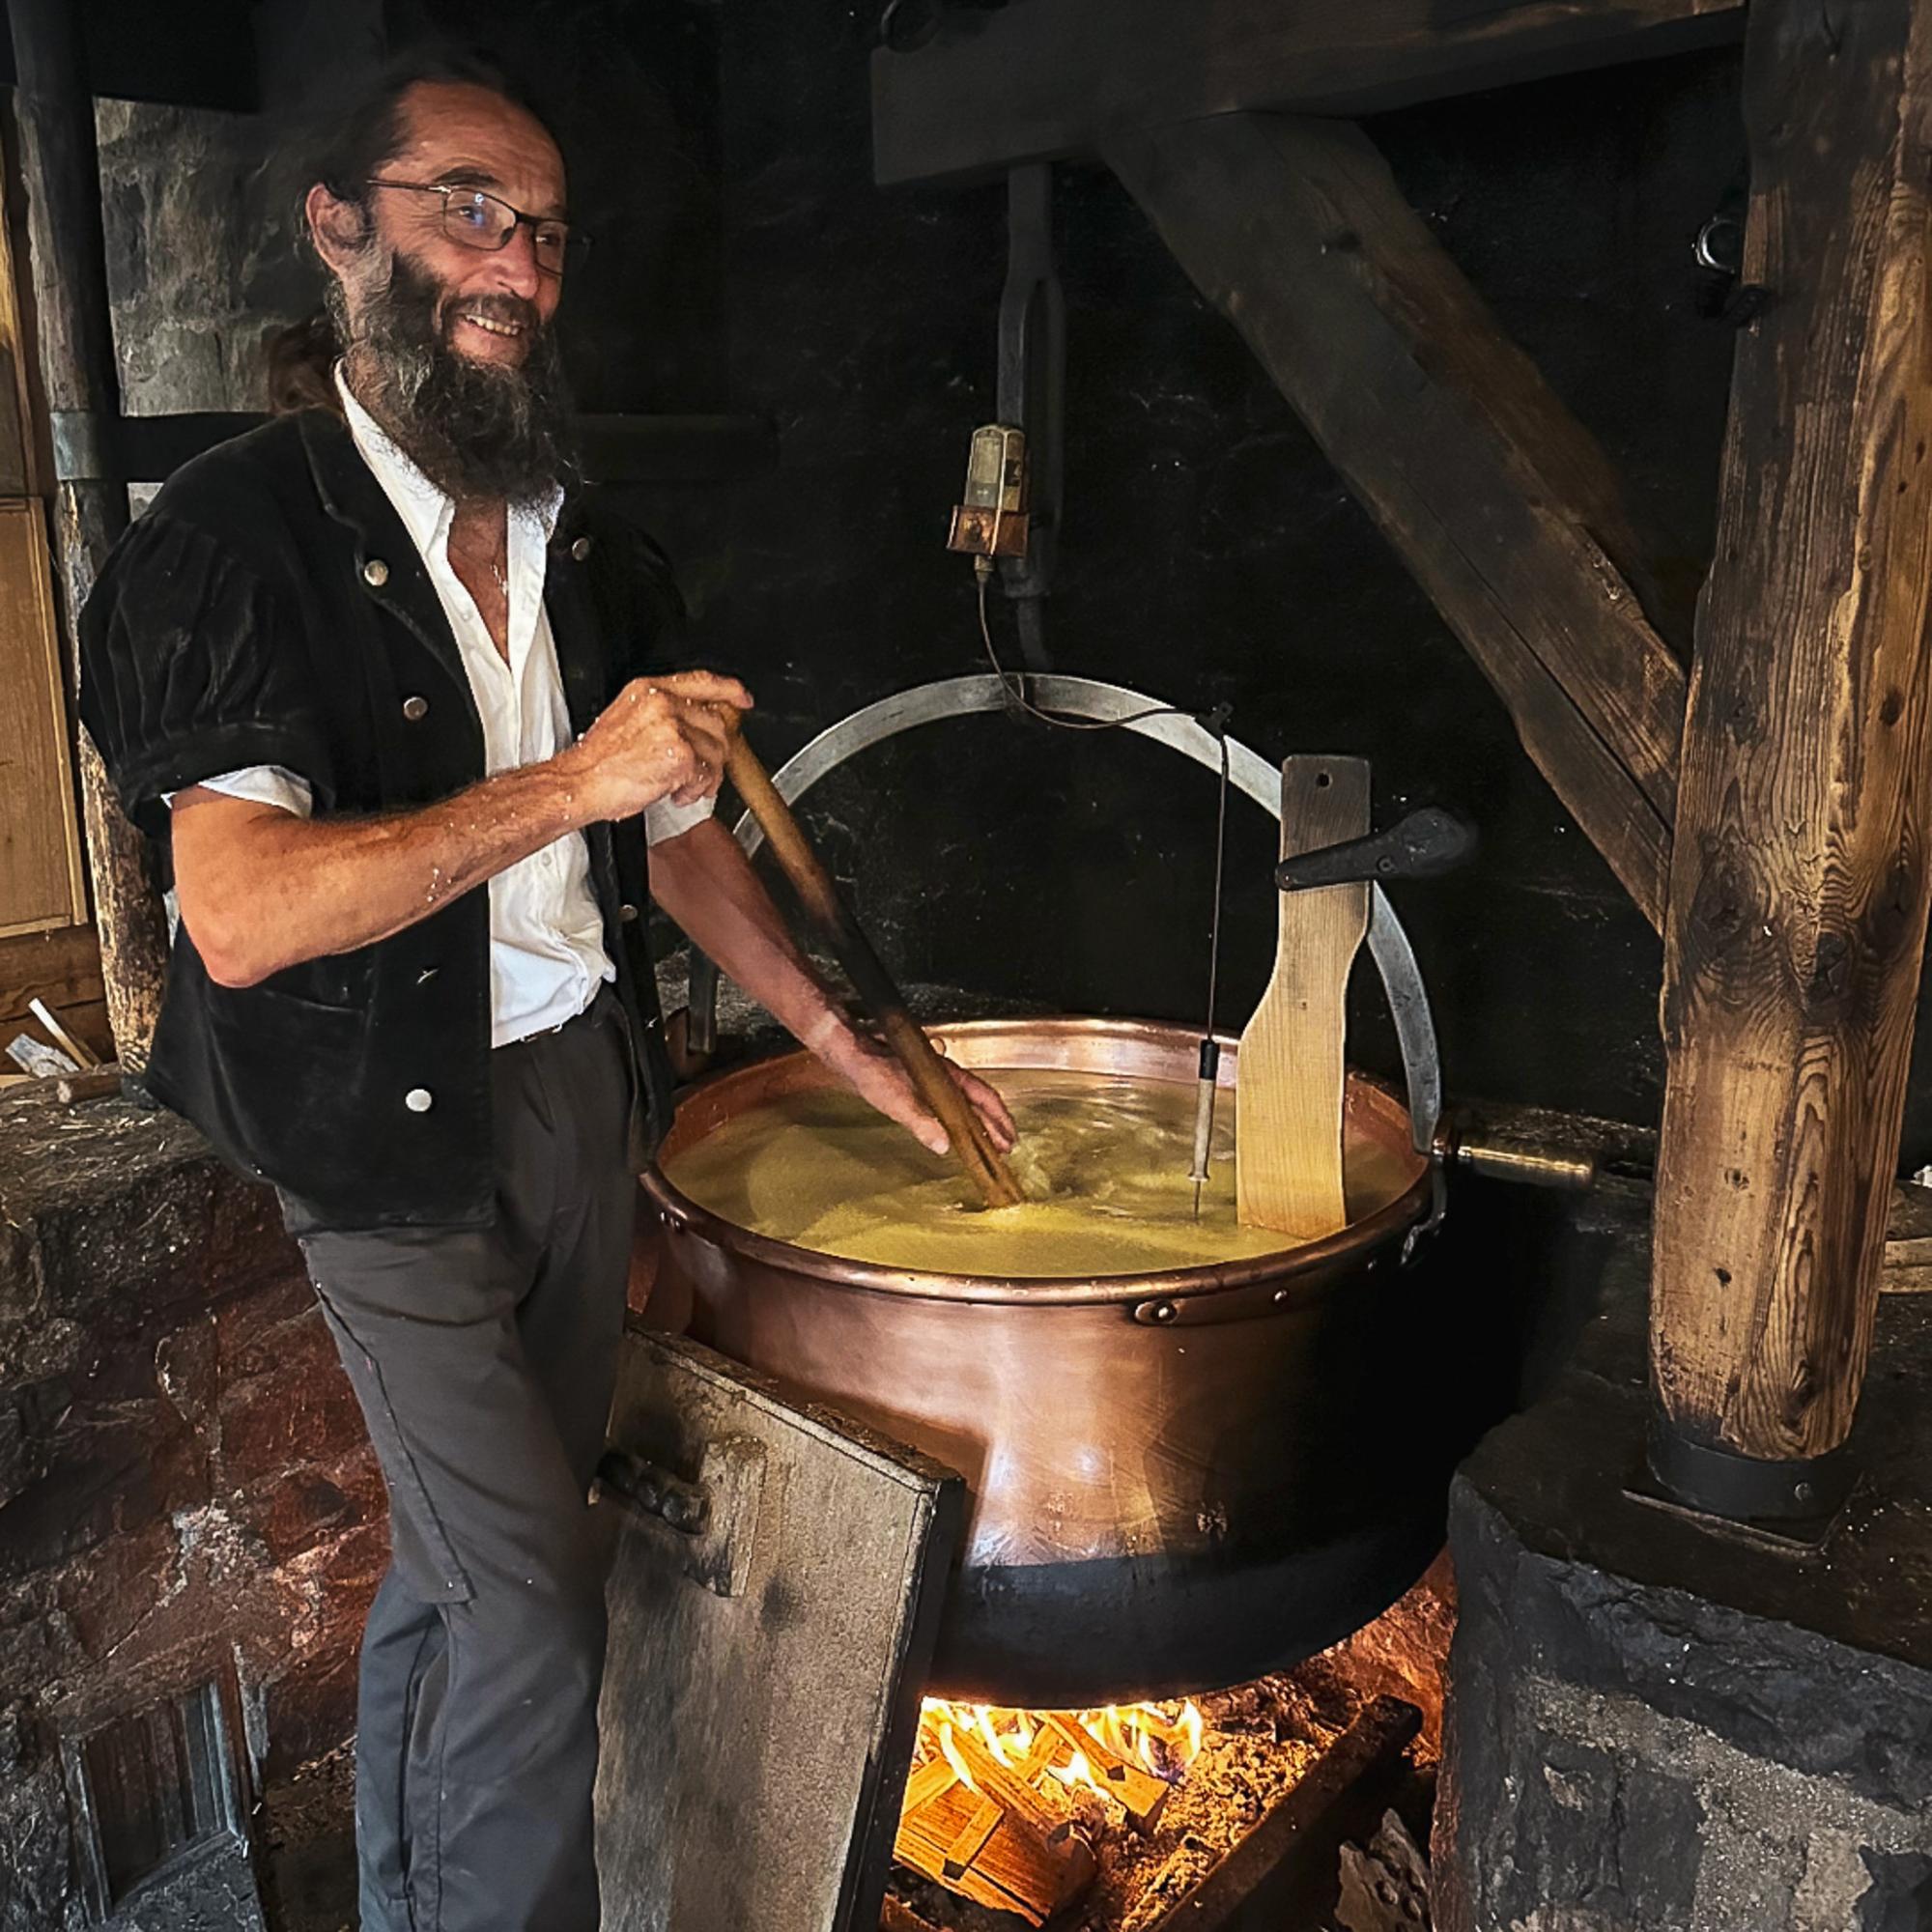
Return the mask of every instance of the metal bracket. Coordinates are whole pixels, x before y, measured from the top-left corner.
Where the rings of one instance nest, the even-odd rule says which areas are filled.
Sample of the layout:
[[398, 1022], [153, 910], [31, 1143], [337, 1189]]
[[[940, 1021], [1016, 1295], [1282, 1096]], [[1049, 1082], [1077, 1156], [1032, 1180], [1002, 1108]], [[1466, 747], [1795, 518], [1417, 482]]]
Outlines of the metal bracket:
[[684, 1575], [723, 1598], [736, 1598], [745, 1591], [754, 1546], [765, 1473], [765, 1450], [753, 1436], [724, 1435], [704, 1444], [696, 1480], [689, 1482], [628, 1451], [609, 1447], [597, 1470], [596, 1496], [618, 1504], [673, 1552]]
[[997, 411], [1000, 421], [1020, 427], [1028, 440], [1030, 529], [1026, 555], [1001, 558], [999, 567], [1005, 595], [1015, 603], [1022, 656], [1030, 673], [1046, 669], [1042, 602], [1051, 588], [1064, 498], [1065, 322], [1064, 294], [1055, 266], [1052, 230], [1052, 164], [1038, 161], [1011, 168], [1008, 176], [1009, 267], [999, 308]]
[[[785, 803], [795, 804], [813, 784], [859, 753], [926, 723], [1007, 710], [1010, 692], [1000, 676], [984, 673], [927, 683], [878, 700], [823, 730], [771, 775]], [[1380, 885], [1372, 884], [1368, 947], [1382, 981], [1403, 1060], [1412, 1143], [1417, 1152], [1433, 1157], [1443, 1104], [1439, 1047], [1420, 969], [1408, 938]], [[1029, 680], [1032, 701], [1068, 715], [1113, 724], [1176, 751], [1218, 775], [1222, 741], [1193, 718], [1160, 709], [1161, 700], [1118, 685], [1056, 673], [1044, 673]], [[1231, 783], [1278, 821], [1280, 813], [1280, 768], [1230, 736], [1226, 741]], [[689, 1038], [694, 1051], [709, 1051], [715, 1036], [719, 969], [694, 946], [689, 985]], [[756, 853], [763, 835], [748, 812], [733, 830], [748, 857]]]

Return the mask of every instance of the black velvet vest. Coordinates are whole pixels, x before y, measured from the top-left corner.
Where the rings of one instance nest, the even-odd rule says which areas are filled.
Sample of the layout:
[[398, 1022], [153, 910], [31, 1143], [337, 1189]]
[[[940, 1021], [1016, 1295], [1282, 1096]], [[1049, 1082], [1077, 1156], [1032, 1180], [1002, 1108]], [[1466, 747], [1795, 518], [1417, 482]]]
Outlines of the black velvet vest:
[[[82, 618], [81, 712], [130, 815], [160, 840], [168, 828], [161, 795], [245, 764], [283, 764], [311, 782], [317, 814], [384, 812], [442, 799], [484, 777], [483, 734], [459, 652], [430, 579], [395, 512], [338, 417], [317, 411], [278, 420], [204, 455], [176, 474], [113, 553]], [[488, 899], [480, 886], [390, 939], [290, 968], [245, 989], [212, 981], [184, 925], [177, 934], [147, 1083], [156, 1097], [193, 1122], [229, 1160], [279, 1186], [298, 1229], [482, 1225], [493, 1215]], [[668, 668], [683, 633], [683, 609], [661, 554], [646, 538], [568, 505], [548, 556], [546, 603], [573, 729], [582, 732], [630, 676]], [[586, 832], [591, 875], [636, 1062], [631, 1159], [641, 1169], [668, 1123], [670, 1080], [647, 940], [648, 868], [641, 820]]]

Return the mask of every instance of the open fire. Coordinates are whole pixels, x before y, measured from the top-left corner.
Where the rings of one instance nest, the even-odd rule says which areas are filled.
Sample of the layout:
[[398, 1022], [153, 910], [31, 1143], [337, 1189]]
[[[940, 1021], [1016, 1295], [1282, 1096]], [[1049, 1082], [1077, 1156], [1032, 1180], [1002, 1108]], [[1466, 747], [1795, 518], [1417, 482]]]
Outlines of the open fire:
[[1094, 1876], [1094, 1839], [1109, 1827], [1151, 1831], [1172, 1789], [1202, 1750], [1205, 1720], [1193, 1701], [1133, 1703], [1075, 1712], [1025, 1711], [926, 1699], [895, 1846], [897, 1859], [952, 1891], [1039, 1924], [1082, 1890]]

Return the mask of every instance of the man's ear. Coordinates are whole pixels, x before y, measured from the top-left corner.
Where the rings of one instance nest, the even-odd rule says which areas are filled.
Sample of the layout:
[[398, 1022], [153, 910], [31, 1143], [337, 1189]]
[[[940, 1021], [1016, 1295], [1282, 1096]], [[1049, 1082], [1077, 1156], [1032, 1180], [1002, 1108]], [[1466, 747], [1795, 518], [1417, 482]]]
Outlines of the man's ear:
[[369, 239], [370, 219], [367, 211], [333, 194], [327, 187], [319, 183], [311, 186], [304, 199], [304, 212], [313, 244], [327, 267], [339, 275], [346, 274]]

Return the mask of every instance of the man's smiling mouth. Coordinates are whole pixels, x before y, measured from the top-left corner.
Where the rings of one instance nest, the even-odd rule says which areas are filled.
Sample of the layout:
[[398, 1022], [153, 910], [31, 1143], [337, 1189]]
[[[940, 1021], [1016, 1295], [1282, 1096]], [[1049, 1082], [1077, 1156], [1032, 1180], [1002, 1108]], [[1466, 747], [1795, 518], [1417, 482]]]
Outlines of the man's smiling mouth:
[[459, 311], [458, 319], [497, 335], [514, 338], [524, 333], [523, 325], [504, 322], [470, 312]]

